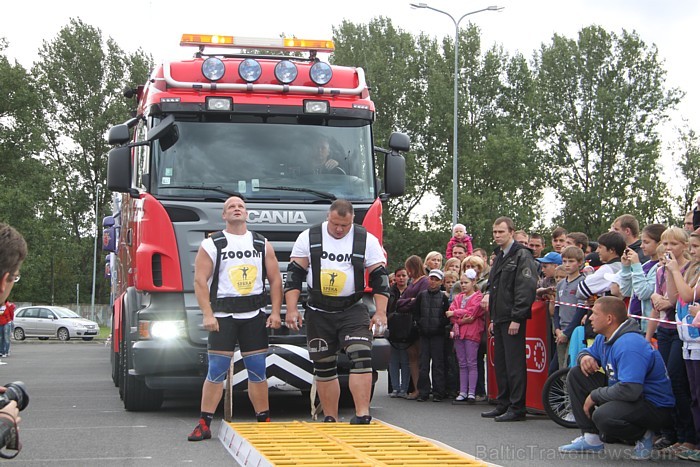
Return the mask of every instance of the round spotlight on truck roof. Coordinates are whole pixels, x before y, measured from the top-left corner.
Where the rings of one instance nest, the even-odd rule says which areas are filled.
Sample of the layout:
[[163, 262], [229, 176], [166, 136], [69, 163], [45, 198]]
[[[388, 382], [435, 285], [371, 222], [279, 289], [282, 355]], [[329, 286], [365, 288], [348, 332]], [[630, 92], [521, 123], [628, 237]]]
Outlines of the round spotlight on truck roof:
[[238, 71], [240, 78], [249, 83], [255, 82], [261, 77], [262, 71], [260, 63], [253, 59], [249, 58], [244, 60], [239, 64]]
[[312, 81], [316, 84], [320, 86], [326, 85], [331, 80], [332, 76], [332, 71], [331, 66], [327, 63], [318, 61], [311, 66], [309, 74]]
[[218, 58], [214, 57], [208, 57], [202, 64], [202, 75], [211, 81], [217, 81], [221, 79], [224, 75], [225, 71], [225, 66], [222, 60]]
[[284, 84], [289, 84], [295, 80], [297, 76], [298, 72], [297, 67], [291, 61], [287, 60], [282, 60], [275, 66], [274, 73], [278, 81]]

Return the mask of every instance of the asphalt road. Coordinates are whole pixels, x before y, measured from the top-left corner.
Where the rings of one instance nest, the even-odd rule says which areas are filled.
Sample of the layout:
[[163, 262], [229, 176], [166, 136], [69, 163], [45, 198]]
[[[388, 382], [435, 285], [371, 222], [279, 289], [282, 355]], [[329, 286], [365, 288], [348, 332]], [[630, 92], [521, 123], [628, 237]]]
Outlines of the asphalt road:
[[[25, 341], [13, 344], [11, 357], [2, 360], [5, 365], [0, 365], [0, 385], [21, 379], [27, 384], [31, 403], [22, 414], [21, 435], [23, 450], [14, 461], [1, 461], [3, 465], [60, 466], [168, 466], [186, 464], [222, 466], [232, 464], [232, 460], [217, 439], [196, 443], [187, 442], [186, 437], [195, 424], [199, 413], [199, 394], [176, 394], [165, 402], [162, 410], [150, 413], [132, 413], [124, 411], [116, 389], [111, 381], [108, 352], [102, 343]], [[560, 427], [543, 416], [530, 416], [526, 422], [498, 423], [479, 417], [480, 412], [489, 408], [485, 403], [472, 406], [453, 406], [448, 402], [419, 402], [388, 398], [386, 391], [386, 373], [382, 372], [372, 406], [374, 417], [429, 438], [435, 439], [495, 464], [507, 466], [614, 465], [638, 465], [636, 461], [627, 460], [631, 448], [618, 446], [599, 456], [559, 455], [555, 449], [577, 436], [577, 432]], [[271, 398], [273, 421], [309, 420], [308, 404], [301, 396], [281, 395]], [[254, 416], [245, 397], [236, 399], [235, 419], [252, 422]], [[352, 409], [343, 409], [340, 417], [347, 421], [352, 415]], [[219, 412], [213, 427], [216, 433], [221, 416]], [[683, 464], [683, 461], [664, 461], [665, 464]]]

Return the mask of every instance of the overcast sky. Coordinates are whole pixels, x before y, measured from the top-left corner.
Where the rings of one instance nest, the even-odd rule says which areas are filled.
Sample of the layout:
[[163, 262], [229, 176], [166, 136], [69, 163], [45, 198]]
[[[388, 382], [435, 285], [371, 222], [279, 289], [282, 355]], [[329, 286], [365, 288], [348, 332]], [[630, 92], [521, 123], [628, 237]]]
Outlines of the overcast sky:
[[[74, 0], [26, 2], [21, 1], [3, 2], [0, 18], [0, 36], [10, 41], [6, 54], [29, 68], [36, 59], [38, 50], [44, 40], [52, 40], [71, 17], [79, 17], [86, 23], [100, 28], [105, 36], [111, 36], [124, 50], [133, 51], [140, 47], [152, 55], [156, 61], [190, 57], [194, 49], [178, 47], [181, 33], [205, 33], [261, 37], [277, 37], [282, 33], [302, 38], [323, 39], [332, 37], [332, 29], [345, 19], [355, 23], [366, 23], [376, 16], [390, 17], [395, 27], [416, 34], [422, 32], [437, 37], [454, 36], [454, 25], [447, 16], [429, 10], [409, 8], [410, 1], [388, 0], [356, 0], [344, 2], [300, 2], [272, 0], [253, 2], [228, 1], [202, 2], [182, 2], [171, 0], [149, 0], [114, 2], [95, 0]], [[691, 127], [700, 133], [700, 90], [697, 84], [699, 67], [697, 47], [700, 42], [700, 3], [695, 0], [468, 0], [435, 0], [425, 2], [458, 18], [466, 13], [492, 5], [505, 6], [501, 12], [486, 11], [464, 18], [476, 24], [481, 30], [484, 49], [498, 42], [510, 53], [519, 51], [529, 58], [543, 42], [549, 43], [554, 32], [574, 39], [581, 28], [594, 24], [619, 34], [623, 29], [636, 31], [647, 44], [656, 44], [667, 71], [667, 86], [680, 88], [687, 93], [674, 117], [674, 126], [686, 119]], [[664, 133], [669, 141], [673, 133], [668, 128]]]
[[[181, 33], [209, 33], [261, 37], [277, 37], [280, 33], [311, 38], [331, 38], [331, 28], [346, 20], [365, 23], [378, 15], [390, 18], [395, 26], [415, 34], [421, 31], [436, 37], [454, 36], [454, 25], [447, 16], [428, 10], [410, 8], [409, 1], [387, 0], [355, 0], [348, 2], [321, 2], [317, 3], [270, 0], [257, 2], [181, 2], [170, 0], [147, 0], [110, 3], [97, 0], [65, 0], [58, 2], [4, 2], [0, 16], [0, 34], [11, 43], [6, 53], [28, 67], [37, 59], [36, 53], [44, 40], [52, 40], [71, 17], [79, 17], [85, 22], [101, 29], [104, 35], [113, 37], [123, 49], [131, 51], [141, 47], [157, 60], [190, 57], [192, 49], [178, 47]], [[690, 120], [691, 125], [700, 131], [700, 91], [696, 84], [698, 73], [697, 46], [700, 42], [700, 2], [692, 0], [676, 0], [665, 2], [654, 0], [471, 0], [454, 1], [436, 0], [425, 3], [452, 14], [455, 18], [493, 4], [506, 7], [500, 12], [482, 12], [464, 19], [473, 21], [481, 29], [484, 48], [499, 42], [510, 52], [519, 51], [528, 57], [544, 42], [549, 42], [554, 32], [574, 38], [582, 27], [595, 24], [618, 33], [623, 29], [636, 30], [645, 42], [656, 44], [668, 70], [668, 85], [682, 88], [687, 94], [678, 112]]]

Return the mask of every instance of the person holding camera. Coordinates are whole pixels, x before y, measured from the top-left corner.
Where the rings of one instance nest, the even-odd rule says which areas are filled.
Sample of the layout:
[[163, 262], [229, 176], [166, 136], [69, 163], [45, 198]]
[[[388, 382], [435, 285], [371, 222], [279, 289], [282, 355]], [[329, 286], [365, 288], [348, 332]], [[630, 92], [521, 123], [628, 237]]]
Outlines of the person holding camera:
[[[27, 254], [27, 245], [22, 235], [9, 225], [0, 223], [0, 303], [4, 303], [12, 290], [14, 285], [20, 278], [19, 270]], [[11, 390], [9, 396], [4, 395], [9, 391], [4, 387], [0, 387], [0, 448], [5, 448], [15, 450], [15, 454], [10, 456], [0, 452], [0, 457], [9, 458], [16, 456], [21, 448], [19, 443], [17, 427], [20, 421], [19, 411], [25, 408], [28, 398], [22, 398], [26, 393], [22, 385], [20, 395]]]

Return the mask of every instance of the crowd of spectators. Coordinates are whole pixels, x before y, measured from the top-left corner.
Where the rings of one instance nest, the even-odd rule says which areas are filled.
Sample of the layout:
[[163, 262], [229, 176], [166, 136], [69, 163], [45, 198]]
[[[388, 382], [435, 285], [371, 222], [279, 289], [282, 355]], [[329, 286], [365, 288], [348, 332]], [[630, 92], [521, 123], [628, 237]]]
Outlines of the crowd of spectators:
[[[611, 222], [609, 231], [599, 235], [594, 242], [584, 232], [570, 232], [559, 226], [546, 235], [515, 230], [511, 238], [526, 248], [537, 263], [538, 276], [536, 299], [547, 302], [550, 318], [547, 324], [551, 350], [550, 373], [575, 363], [576, 352], [595, 336], [589, 320], [594, 303], [602, 296], [615, 296], [624, 300], [628, 315], [637, 322], [640, 331], [651, 347], [658, 348], [671, 381], [675, 402], [673, 426], [654, 433], [654, 449], [668, 456], [700, 461], [700, 314], [700, 213], [697, 209], [686, 214], [684, 227], [651, 224], [641, 228], [635, 216], [624, 214]], [[415, 329], [410, 340], [399, 345], [393, 342], [390, 370], [390, 396], [409, 400], [438, 402], [450, 400], [452, 404], [472, 404], [486, 400], [486, 348], [490, 319], [488, 307], [489, 277], [495, 257], [491, 247], [477, 249], [464, 225], [456, 224], [444, 254], [433, 250], [424, 257], [411, 256], [390, 275], [391, 295], [388, 314], [407, 313], [412, 315]], [[387, 336], [392, 341], [391, 318]]]

